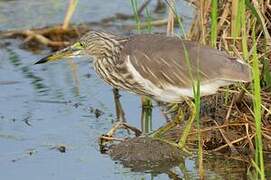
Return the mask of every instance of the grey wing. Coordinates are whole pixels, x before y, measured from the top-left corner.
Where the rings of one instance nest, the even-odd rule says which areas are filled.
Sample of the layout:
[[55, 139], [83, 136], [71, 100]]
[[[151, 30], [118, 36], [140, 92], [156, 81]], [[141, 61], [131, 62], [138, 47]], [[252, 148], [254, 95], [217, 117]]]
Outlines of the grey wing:
[[186, 68], [180, 64], [180, 63], [173, 59], [169, 60], [167, 57], [155, 56], [156, 57], [151, 56], [147, 53], [135, 50], [134, 52], [129, 55], [127, 55], [127, 63], [129, 66], [130, 71], [132, 69], [138, 73], [138, 77], [140, 75], [143, 79], [147, 80], [154, 84], [158, 87], [164, 89], [166, 86], [171, 85], [182, 87], [187, 87], [190, 82], [190, 80], [186, 71]]
[[[153, 35], [139, 35], [126, 44], [122, 53], [121, 57], [129, 60], [130, 66], [143, 78], [154, 84], [158, 87], [164, 89], [165, 86], [171, 85], [176, 87], [185, 88], [192, 86], [192, 80], [199, 78], [199, 79], [202, 84], [220, 79], [233, 81], [246, 78], [248, 73], [243, 73], [242, 69], [245, 69], [242, 64], [229, 58], [227, 54], [212, 48], [206, 47], [190, 41], [182, 41], [177, 38], [170, 38], [165, 36]], [[188, 56], [184, 55], [187, 51]], [[245, 77], [241, 77], [242, 74]]]

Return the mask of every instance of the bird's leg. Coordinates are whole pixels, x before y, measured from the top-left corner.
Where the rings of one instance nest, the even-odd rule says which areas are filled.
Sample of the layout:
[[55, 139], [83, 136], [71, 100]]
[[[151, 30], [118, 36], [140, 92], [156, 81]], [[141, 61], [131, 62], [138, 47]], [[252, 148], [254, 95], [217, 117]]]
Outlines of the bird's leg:
[[115, 110], [117, 118], [117, 121], [122, 122], [126, 122], [125, 115], [125, 114], [122, 108], [120, 101], [120, 97], [121, 97], [119, 93], [119, 90], [115, 88], [113, 88], [113, 93], [115, 106]]
[[[119, 129], [121, 128], [133, 131], [137, 137], [138, 136], [141, 134], [141, 131], [138, 129], [127, 124], [127, 122], [125, 118], [125, 114], [122, 108], [121, 102], [120, 101], [120, 97], [119, 90], [115, 88], [113, 88], [113, 93], [114, 97], [115, 107], [116, 112], [117, 120], [114, 124], [112, 128], [107, 132], [105, 136], [108, 137], [112, 137], [115, 132]], [[103, 138], [102, 136], [101, 138]]]
[[150, 132], [152, 128], [152, 104], [151, 100], [147, 97], [142, 96], [141, 99], [142, 104], [141, 121], [141, 127], [142, 133], [146, 133], [145, 134]]
[[164, 126], [160, 128], [151, 135], [152, 137], [157, 138], [162, 138], [162, 135], [166, 133], [166, 132], [180, 124], [180, 123], [183, 118], [183, 110], [182, 112], [181, 108], [179, 108], [177, 114], [172, 121], [170, 121]]
[[179, 139], [178, 146], [181, 149], [183, 149], [185, 145], [188, 135], [192, 126], [193, 122], [195, 118], [196, 113], [196, 109], [195, 104], [190, 100], [188, 100], [186, 101], [189, 106], [190, 110], [191, 110], [191, 114], [190, 114], [189, 118], [184, 126], [184, 128], [182, 132], [182, 134]]
[[171, 121], [177, 114], [178, 113], [179, 105], [180, 104], [175, 103], [171, 104], [173, 103], [169, 103], [163, 104], [164, 103], [160, 103], [159, 102], [161, 111], [165, 118], [167, 122]]
[[[190, 100], [186, 100], [187, 104], [188, 104], [190, 109], [191, 109], [191, 113], [188, 120], [186, 122], [182, 131], [182, 133], [177, 144], [174, 145], [176, 145], [181, 149], [186, 151], [184, 148], [187, 138], [193, 123], [195, 117], [196, 109], [194, 103]], [[162, 136], [168, 131], [173, 128], [180, 124], [181, 120], [184, 118], [183, 111], [179, 107], [177, 114], [173, 120], [169, 122], [164, 126], [160, 128], [150, 136], [154, 137], [152, 138], [158, 138], [171, 144], [173, 143], [167, 140], [163, 140]]]

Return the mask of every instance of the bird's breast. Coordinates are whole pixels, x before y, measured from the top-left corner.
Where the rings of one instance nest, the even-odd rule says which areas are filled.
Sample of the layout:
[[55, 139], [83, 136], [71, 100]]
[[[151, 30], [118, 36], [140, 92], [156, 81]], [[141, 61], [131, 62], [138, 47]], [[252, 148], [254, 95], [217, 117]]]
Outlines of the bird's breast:
[[94, 68], [99, 77], [111, 86], [116, 88], [121, 89], [127, 90], [134, 93], [139, 94], [145, 95], [144, 91], [143, 91], [141, 86], [135, 81], [132, 75], [128, 70], [125, 64], [117, 64], [105, 58], [104, 59], [95, 61], [94, 66]]

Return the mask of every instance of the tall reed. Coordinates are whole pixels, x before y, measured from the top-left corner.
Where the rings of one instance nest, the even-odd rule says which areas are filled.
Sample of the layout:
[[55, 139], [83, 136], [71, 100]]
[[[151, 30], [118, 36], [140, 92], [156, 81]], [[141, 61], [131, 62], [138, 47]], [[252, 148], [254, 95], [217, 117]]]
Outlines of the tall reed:
[[134, 16], [135, 21], [137, 26], [137, 31], [140, 32], [141, 30], [141, 23], [140, 18], [138, 12], [138, 1], [136, 0], [130, 0]]
[[[253, 106], [255, 125], [256, 129], [255, 148], [256, 149], [255, 154], [255, 163], [253, 160], [252, 162], [256, 170], [256, 178], [265, 179], [265, 175], [264, 160], [263, 154], [262, 131], [262, 104], [261, 93], [260, 64], [260, 60], [258, 57], [258, 51], [257, 46], [258, 48], [256, 33], [256, 23], [264, 26], [262, 15], [257, 5], [258, 3], [254, 2], [254, 5], [250, 2], [246, 0], [240, 0], [238, 6], [238, 13], [240, 18], [239, 22], [241, 31], [242, 39], [242, 52], [244, 58], [247, 62], [249, 58], [248, 43], [248, 29], [252, 30], [252, 72], [253, 82], [252, 86], [253, 90]], [[247, 16], [248, 13], [247, 9], [253, 15], [249, 20]], [[270, 36], [266, 32], [266, 26], [263, 30], [267, 39]], [[252, 26], [250, 27], [247, 26], [247, 23], [248, 19]], [[271, 72], [265, 72], [267, 76]], [[265, 73], [263, 75], [265, 78]]]
[[62, 29], [66, 30], [66, 28], [67, 30], [70, 23], [72, 17], [74, 13], [78, 3], [78, 0], [70, 0], [69, 3], [69, 4], [64, 20], [62, 27]]
[[[204, 179], [203, 157], [203, 153], [200, 129], [200, 96], [201, 98], [200, 91], [200, 80], [199, 75], [198, 73], [196, 77], [193, 77], [192, 72], [189, 54], [182, 40], [182, 46], [184, 50], [184, 56], [188, 70], [189, 70], [189, 76], [192, 82], [192, 89], [194, 97], [194, 104], [192, 101], [192, 107], [189, 108], [195, 108], [195, 111], [192, 110], [191, 113], [196, 113], [190, 115], [195, 118], [197, 126], [198, 150], [198, 157], [199, 175], [200, 179]], [[186, 33], [184, 30], [184, 27], [182, 23], [181, 19], [177, 13], [175, 1], [173, 4], [171, 1], [171, 3], [167, 1], [167, 3], [169, 7], [172, 12], [171, 14], [175, 16], [174, 19], [176, 19], [179, 27], [180, 34], [182, 34], [185, 40], [187, 38]], [[190, 123], [189, 121], [186, 125], [189, 128], [185, 127], [184, 130], [187, 130], [187, 132], [183, 131], [184, 139], [186, 139], [188, 135], [194, 120], [193, 118]], [[183, 143], [181, 138], [179, 144], [179, 145], [183, 146]], [[197, 67], [199, 68], [199, 63]], [[198, 68], [198, 72], [200, 72], [200, 71]]]
[[253, 49], [252, 67], [253, 79], [253, 102], [254, 114], [256, 130], [256, 138], [255, 140], [256, 146], [255, 161], [258, 166], [259, 167], [255, 170], [259, 169], [259, 171], [257, 171], [257, 179], [259, 174], [261, 180], [265, 180], [265, 171], [264, 166], [263, 151], [262, 136], [262, 132], [261, 127], [262, 129], [261, 114], [262, 110], [261, 109], [261, 93], [260, 80], [259, 61], [257, 51], [257, 44], [255, 32], [255, 25], [254, 23], [252, 31], [253, 45], [252, 49]]
[[215, 48], [216, 47], [217, 37], [217, 18], [218, 6], [217, 1], [219, 0], [212, 0], [211, 7], [211, 46]]

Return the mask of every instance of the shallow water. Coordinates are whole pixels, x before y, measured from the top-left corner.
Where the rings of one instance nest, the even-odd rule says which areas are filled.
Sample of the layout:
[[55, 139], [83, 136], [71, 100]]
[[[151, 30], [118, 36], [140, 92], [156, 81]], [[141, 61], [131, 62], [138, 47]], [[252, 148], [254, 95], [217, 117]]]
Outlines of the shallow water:
[[[50, 52], [44, 51], [37, 53], [30, 52], [19, 48], [21, 41], [11, 40], [0, 41], [0, 156], [0, 179], [14, 180], [18, 179], [74, 179], [78, 180], [91, 179], [168, 179], [170, 173], [161, 173], [156, 174], [140, 172], [134, 172], [113, 161], [106, 155], [100, 154], [98, 144], [98, 137], [111, 128], [115, 116], [111, 88], [99, 79], [91, 68], [87, 58], [76, 58], [72, 62], [66, 61], [42, 65], [32, 65], [36, 61]], [[40, 0], [11, 0], [9, 1], [0, 1], [0, 30], [35, 27], [39, 27], [62, 22], [67, 4], [65, 0], [50, 0], [46, 1]], [[103, 0], [80, 0], [72, 22], [83, 22], [96, 21], [102, 18], [110, 16], [115, 12], [131, 13], [129, 1], [117, 0], [113, 1]], [[140, 128], [140, 101], [139, 97], [126, 93], [122, 93], [122, 100], [128, 121], [132, 125]], [[179, 178], [189, 175], [191, 179], [197, 176], [196, 160], [192, 157], [184, 159], [186, 175], [178, 168], [172, 168]], [[189, 22], [193, 12], [186, 3], [179, 2], [182, 16], [185, 22]], [[165, 121], [156, 107], [153, 119], [154, 128], [161, 126]], [[210, 177], [222, 178], [223, 177], [213, 172], [212, 168], [206, 170]], [[56, 147], [62, 145], [66, 147], [66, 153], [59, 152]], [[101, 110], [102, 114], [99, 118], [95, 118], [95, 109]]]

